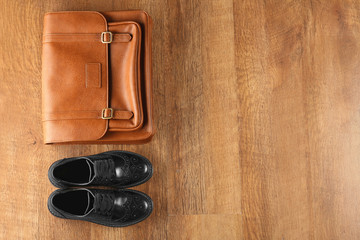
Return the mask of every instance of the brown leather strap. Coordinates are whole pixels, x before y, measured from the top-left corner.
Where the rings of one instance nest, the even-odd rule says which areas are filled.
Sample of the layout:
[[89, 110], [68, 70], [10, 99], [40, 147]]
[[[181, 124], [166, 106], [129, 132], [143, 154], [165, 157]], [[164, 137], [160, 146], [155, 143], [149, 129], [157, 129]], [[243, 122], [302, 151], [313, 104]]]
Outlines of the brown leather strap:
[[[95, 111], [76, 111], [62, 112], [44, 113], [43, 116], [43, 121], [64, 120], [71, 120], [92, 119], [102, 119], [103, 110], [99, 110], [101, 111], [93, 110]], [[121, 120], [119, 119], [126, 120], [131, 119], [133, 116], [133, 112], [129, 111], [127, 111], [113, 110], [113, 117], [110, 119], [116, 119]]]
[[[101, 34], [95, 34], [50, 34], [43, 35], [43, 43], [56, 42], [101, 42]], [[111, 35], [113, 36], [112, 42], [130, 42], [132, 38], [131, 34], [125, 33], [115, 33]]]

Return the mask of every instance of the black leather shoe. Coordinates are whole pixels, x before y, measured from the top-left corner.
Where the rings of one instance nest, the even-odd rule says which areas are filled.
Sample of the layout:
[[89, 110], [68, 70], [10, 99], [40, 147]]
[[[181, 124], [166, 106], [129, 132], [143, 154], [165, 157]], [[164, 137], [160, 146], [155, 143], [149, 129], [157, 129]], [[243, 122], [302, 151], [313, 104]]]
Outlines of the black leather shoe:
[[48, 209], [53, 215], [60, 218], [87, 221], [111, 227], [123, 227], [135, 224], [144, 220], [151, 214], [153, 207], [153, 203], [150, 197], [141, 192], [132, 190], [113, 190], [91, 189], [79, 188], [81, 189], [59, 189], [55, 191], [49, 196], [48, 203]]
[[110, 151], [94, 155], [62, 159], [53, 163], [49, 168], [48, 175], [50, 182], [55, 186], [61, 188], [75, 186], [111, 186], [121, 188], [125, 188], [135, 186], [145, 182], [151, 178], [153, 171], [152, 165], [148, 159], [138, 154], [124, 151]]

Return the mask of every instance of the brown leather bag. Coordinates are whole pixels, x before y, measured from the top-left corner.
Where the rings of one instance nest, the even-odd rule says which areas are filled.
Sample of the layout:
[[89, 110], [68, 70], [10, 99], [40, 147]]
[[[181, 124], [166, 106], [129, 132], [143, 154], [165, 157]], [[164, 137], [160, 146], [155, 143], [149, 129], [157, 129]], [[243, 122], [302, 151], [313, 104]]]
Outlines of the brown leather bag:
[[98, 12], [91, 11], [77, 12], [57, 12], [47, 13], [44, 18], [42, 82], [44, 143], [53, 143], [117, 143], [122, 144], [143, 143], [150, 141], [155, 131], [153, 126], [152, 97], [152, 89], [151, 36], [152, 20], [145, 11], [130, 11]]

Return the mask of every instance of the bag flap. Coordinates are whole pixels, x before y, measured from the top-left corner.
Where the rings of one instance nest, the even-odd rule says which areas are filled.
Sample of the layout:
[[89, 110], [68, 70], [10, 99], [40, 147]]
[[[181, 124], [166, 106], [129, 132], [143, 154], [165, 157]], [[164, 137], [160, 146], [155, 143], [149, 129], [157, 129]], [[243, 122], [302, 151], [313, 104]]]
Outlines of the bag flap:
[[[108, 104], [108, 46], [100, 41], [102, 37], [101, 33], [107, 31], [107, 23], [105, 18], [98, 12], [58, 12], [45, 14], [44, 23], [42, 81], [44, 134], [45, 142], [82, 141], [95, 140], [100, 138], [106, 133], [108, 126], [108, 120], [103, 119], [104, 114], [114, 114], [107, 112]], [[123, 113], [126, 115], [130, 113]]]

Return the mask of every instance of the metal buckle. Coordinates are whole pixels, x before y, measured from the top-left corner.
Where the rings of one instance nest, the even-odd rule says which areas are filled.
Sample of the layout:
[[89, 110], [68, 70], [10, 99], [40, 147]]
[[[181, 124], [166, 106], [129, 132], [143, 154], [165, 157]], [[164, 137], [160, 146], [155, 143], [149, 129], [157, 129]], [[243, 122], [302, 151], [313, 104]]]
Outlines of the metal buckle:
[[[105, 108], [102, 110], [102, 114], [101, 118], [104, 119], [112, 119], [113, 117], [113, 109], [111, 108]], [[105, 117], [105, 112], [106, 110], [110, 110], [110, 115], [111, 116]]]
[[[101, 42], [107, 44], [111, 43], [113, 39], [113, 35], [112, 32], [102, 32], [101, 35]], [[109, 40], [107, 41], [103, 40], [105, 39], [105, 34], [109, 34]]]

